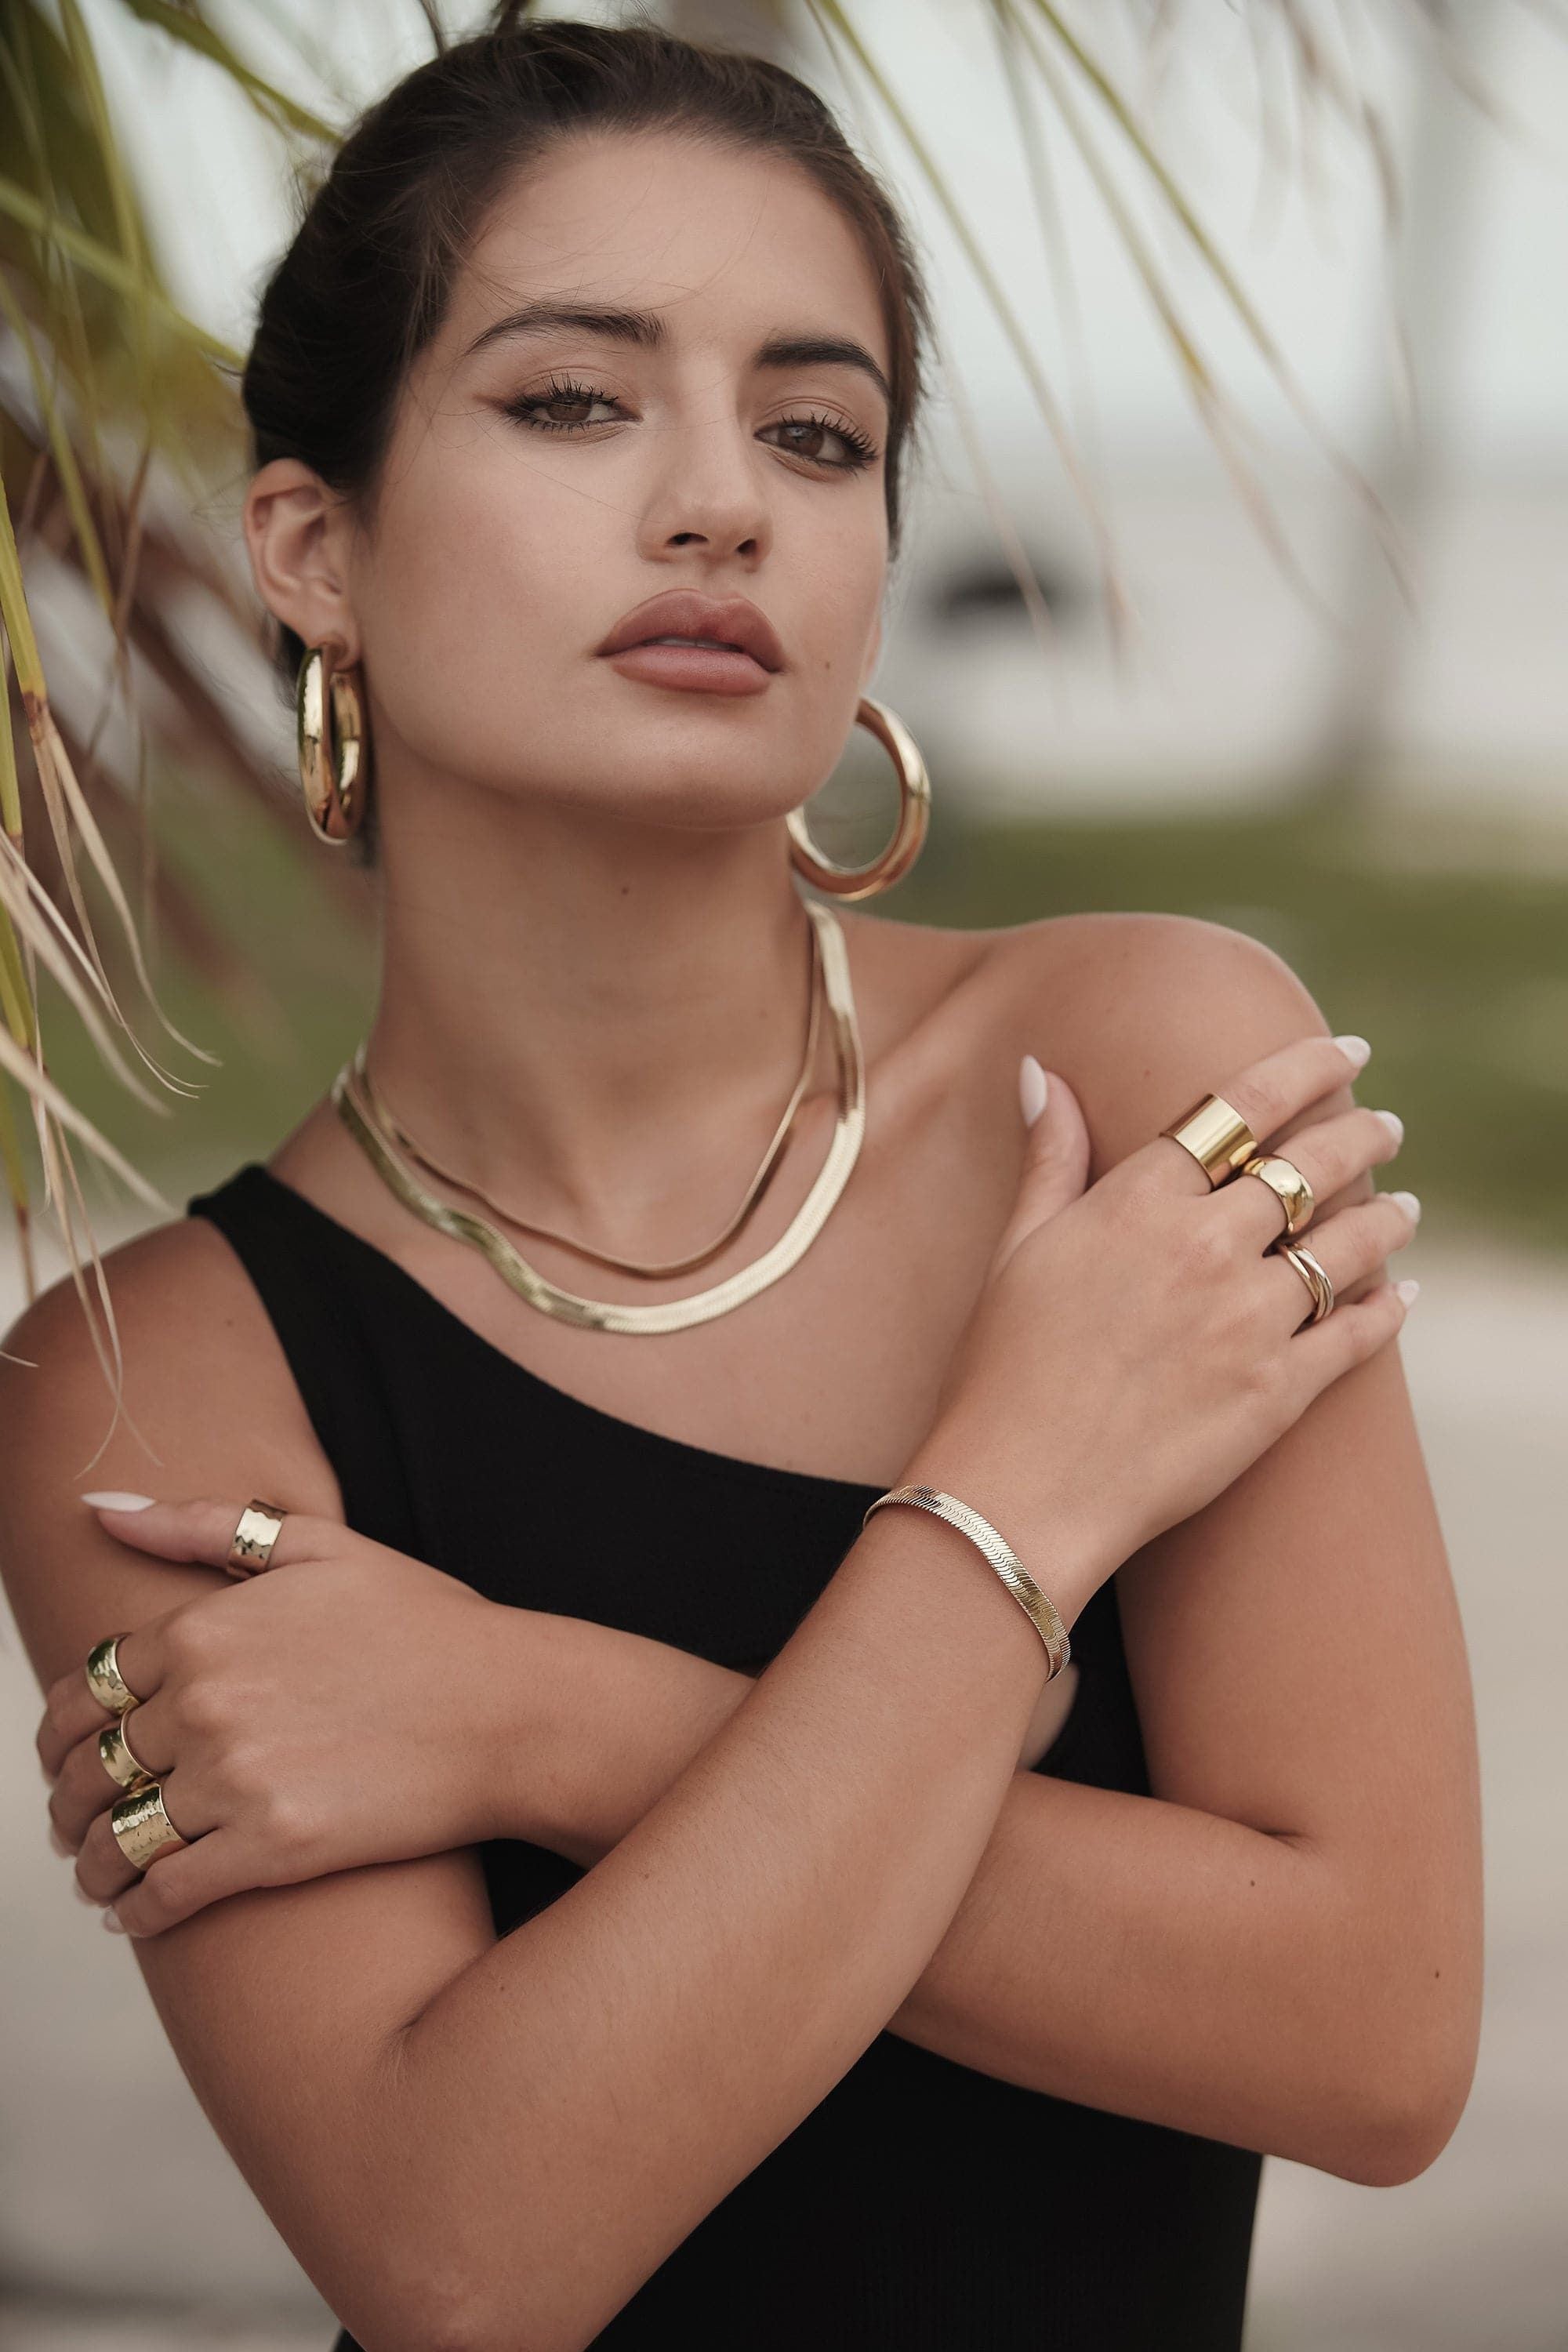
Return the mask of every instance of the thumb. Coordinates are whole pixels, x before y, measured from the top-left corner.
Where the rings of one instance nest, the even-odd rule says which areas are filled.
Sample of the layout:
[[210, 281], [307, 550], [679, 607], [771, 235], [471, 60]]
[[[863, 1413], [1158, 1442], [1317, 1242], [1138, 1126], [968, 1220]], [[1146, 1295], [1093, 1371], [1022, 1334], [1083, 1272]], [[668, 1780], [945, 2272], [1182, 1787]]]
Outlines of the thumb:
[[168, 1502], [114, 1489], [81, 1493], [79, 1499], [94, 1510], [105, 1533], [134, 1549], [174, 1563], [196, 1563], [223, 1568], [228, 1576], [239, 1581], [267, 1569], [319, 1557], [322, 1520], [268, 1503], [261, 1507], [283, 1521], [265, 1555], [239, 1566], [229, 1556], [248, 1505], [242, 1499], [217, 1500], [207, 1496]]
[[1034, 1055], [1025, 1055], [1019, 1068], [1020, 1108], [1026, 1125], [1026, 1152], [1015, 1209], [994, 1253], [993, 1273], [998, 1272], [1026, 1237], [1079, 1197], [1087, 1185], [1091, 1156], [1090, 1136], [1076, 1096], [1060, 1074], [1045, 1072]]

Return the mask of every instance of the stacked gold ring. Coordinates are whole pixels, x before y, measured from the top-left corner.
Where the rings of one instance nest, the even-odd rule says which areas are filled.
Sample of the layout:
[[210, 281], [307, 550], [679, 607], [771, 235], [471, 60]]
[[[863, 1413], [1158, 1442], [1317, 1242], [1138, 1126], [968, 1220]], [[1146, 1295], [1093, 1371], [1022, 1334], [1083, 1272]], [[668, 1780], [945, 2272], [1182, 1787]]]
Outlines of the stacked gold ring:
[[1227, 1101], [1213, 1093], [1201, 1097], [1183, 1117], [1160, 1131], [1180, 1144], [1204, 1169], [1213, 1189], [1226, 1181], [1262, 1148], [1245, 1119]]
[[1282, 1237], [1272, 1245], [1272, 1251], [1287, 1259], [1301, 1277], [1312, 1297], [1313, 1311], [1304, 1321], [1314, 1325], [1332, 1311], [1336, 1300], [1331, 1279], [1314, 1254], [1303, 1244], [1291, 1243], [1287, 1237]]
[[1181, 1144], [1203, 1167], [1213, 1190], [1240, 1172], [1257, 1177], [1276, 1192], [1286, 1213], [1286, 1228], [1269, 1245], [1269, 1253], [1285, 1255], [1307, 1286], [1312, 1300], [1311, 1324], [1321, 1320], [1334, 1307], [1334, 1291], [1330, 1276], [1310, 1251], [1289, 1241], [1310, 1222], [1317, 1204], [1310, 1181], [1293, 1161], [1263, 1151], [1245, 1119], [1225, 1098], [1210, 1094], [1201, 1098], [1185, 1115], [1159, 1132]]
[[99, 1755], [110, 1779], [123, 1790], [133, 1792], [150, 1782], [156, 1777], [142, 1765], [130, 1749], [126, 1727], [131, 1709], [127, 1709], [99, 1734]]
[[164, 1808], [161, 1784], [153, 1780], [147, 1787], [120, 1799], [110, 1807], [110, 1828], [122, 1854], [139, 1873], [144, 1873], [160, 1855], [179, 1850], [189, 1843], [174, 1827]]
[[1310, 1181], [1293, 1161], [1275, 1156], [1261, 1154], [1245, 1160], [1239, 1172], [1259, 1178], [1276, 1192], [1286, 1212], [1286, 1235], [1293, 1235], [1309, 1224], [1316, 1207], [1314, 1192]]
[[85, 1673], [88, 1685], [95, 1699], [110, 1713], [120, 1716], [137, 1700], [121, 1674], [117, 1660], [117, 1644], [125, 1634], [118, 1633], [96, 1644], [86, 1662]]

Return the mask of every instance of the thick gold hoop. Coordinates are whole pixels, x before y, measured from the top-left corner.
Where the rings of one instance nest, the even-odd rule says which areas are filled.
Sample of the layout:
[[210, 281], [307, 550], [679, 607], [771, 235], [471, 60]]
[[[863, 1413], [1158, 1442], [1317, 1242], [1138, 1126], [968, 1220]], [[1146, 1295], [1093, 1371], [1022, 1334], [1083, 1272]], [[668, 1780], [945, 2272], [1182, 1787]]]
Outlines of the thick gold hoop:
[[326, 667], [327, 646], [310, 647], [301, 663], [297, 682], [297, 740], [300, 774], [308, 816], [317, 837], [341, 846], [359, 829], [364, 814], [368, 750], [363, 702], [351, 670]]
[[836, 897], [851, 901], [874, 896], [901, 879], [919, 857], [930, 822], [931, 787], [923, 759], [911, 735], [891, 709], [868, 698], [861, 698], [855, 719], [875, 736], [892, 759], [900, 782], [900, 805], [897, 827], [889, 844], [878, 858], [864, 866], [847, 868], [824, 857], [812, 845], [803, 810], [791, 810], [785, 820], [791, 841], [791, 863], [809, 883]]

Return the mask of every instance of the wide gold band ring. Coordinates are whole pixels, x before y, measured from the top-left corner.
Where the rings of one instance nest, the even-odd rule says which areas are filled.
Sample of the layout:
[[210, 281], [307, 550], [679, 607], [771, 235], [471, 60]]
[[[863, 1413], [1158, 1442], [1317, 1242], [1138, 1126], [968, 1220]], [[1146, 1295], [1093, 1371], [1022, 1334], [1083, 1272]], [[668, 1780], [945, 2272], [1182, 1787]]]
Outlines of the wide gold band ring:
[[1275, 1156], [1262, 1155], [1245, 1160], [1240, 1172], [1259, 1178], [1275, 1192], [1286, 1211], [1286, 1234], [1293, 1235], [1309, 1224], [1317, 1204], [1311, 1185], [1301, 1171], [1290, 1160]]
[[159, 1856], [184, 1847], [188, 1843], [174, 1825], [165, 1810], [160, 1783], [154, 1780], [147, 1788], [119, 1800], [110, 1807], [110, 1827], [122, 1853], [139, 1873], [144, 1873]]
[[100, 1733], [98, 1742], [100, 1758], [110, 1779], [121, 1789], [129, 1791], [137, 1790], [153, 1780], [155, 1776], [141, 1764], [130, 1749], [126, 1728], [129, 1716], [138, 1702], [134, 1702], [132, 1708], [128, 1709]]
[[1303, 1244], [1292, 1243], [1282, 1235], [1270, 1248], [1270, 1252], [1288, 1260], [1306, 1285], [1312, 1299], [1312, 1314], [1295, 1328], [1299, 1330], [1307, 1323], [1317, 1324], [1334, 1309], [1335, 1295], [1331, 1278], [1312, 1252]]
[[110, 1713], [118, 1716], [136, 1702], [136, 1698], [121, 1674], [117, 1660], [117, 1645], [123, 1633], [119, 1633], [98, 1643], [89, 1654], [84, 1671], [89, 1687], [96, 1700]]
[[271, 1553], [287, 1513], [258, 1498], [252, 1498], [239, 1517], [224, 1565], [230, 1577], [243, 1578], [262, 1572], [269, 1564]]
[[1211, 1093], [1203, 1097], [1179, 1119], [1159, 1131], [1182, 1145], [1204, 1169], [1213, 1189], [1227, 1181], [1249, 1157], [1258, 1154], [1261, 1147], [1247, 1122], [1226, 1099]]

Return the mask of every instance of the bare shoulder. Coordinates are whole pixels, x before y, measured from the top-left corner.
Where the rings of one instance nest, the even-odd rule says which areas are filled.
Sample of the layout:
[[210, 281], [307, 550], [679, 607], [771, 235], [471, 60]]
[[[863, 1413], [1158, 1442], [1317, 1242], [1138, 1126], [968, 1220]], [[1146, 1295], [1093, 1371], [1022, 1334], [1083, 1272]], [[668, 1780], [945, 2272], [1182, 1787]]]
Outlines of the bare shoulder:
[[[1227, 1076], [1299, 1037], [1328, 1033], [1329, 1024], [1308, 986], [1287, 961], [1263, 941], [1228, 926], [1180, 913], [1152, 912], [1076, 912], [992, 932], [985, 967], [992, 991], [990, 1016], [1016, 1045], [1063, 1076], [1079, 1097], [1094, 1142], [1093, 1178], [1145, 1143], [1203, 1093], [1222, 1088]], [[1302, 1114], [1300, 1124], [1352, 1105], [1349, 1087]]]
[[[153, 1564], [104, 1535], [77, 1497], [87, 1488], [120, 1487], [170, 1497], [205, 1492], [275, 1493], [297, 1508], [342, 1518], [341, 1496], [266, 1311], [236, 1252], [208, 1220], [189, 1216], [159, 1225], [101, 1253], [121, 1371], [118, 1408], [111, 1382], [114, 1352], [99, 1311], [98, 1344], [72, 1278], [64, 1275], [20, 1312], [0, 1343], [0, 1569], [34, 1667], [46, 1685], [83, 1653], [80, 1612], [113, 1613], [121, 1627], [224, 1580], [211, 1570]], [[68, 1583], [61, 1574], [62, 1556], [73, 1562]]]

